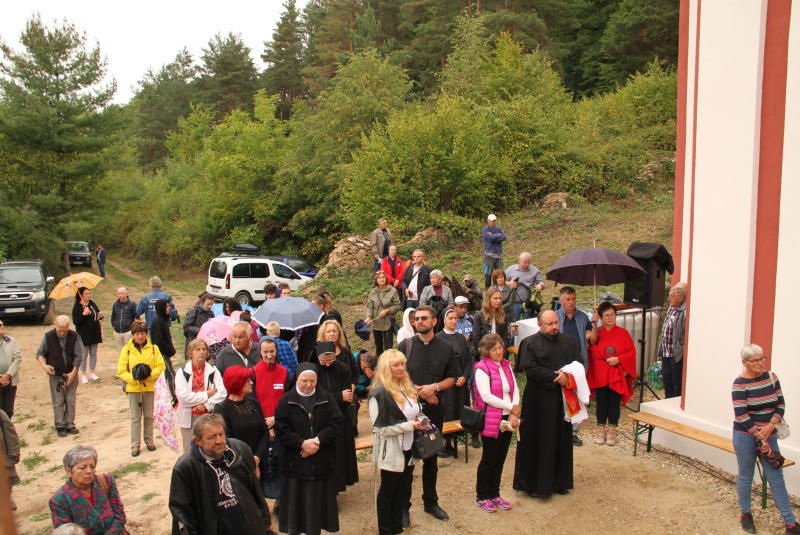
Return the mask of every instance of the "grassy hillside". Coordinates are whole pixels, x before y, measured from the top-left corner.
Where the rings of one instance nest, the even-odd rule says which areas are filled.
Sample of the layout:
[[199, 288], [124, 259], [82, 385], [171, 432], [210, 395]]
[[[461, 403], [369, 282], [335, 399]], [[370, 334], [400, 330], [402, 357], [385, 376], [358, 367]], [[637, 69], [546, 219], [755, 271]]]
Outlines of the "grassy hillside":
[[[519, 253], [527, 251], [533, 255], [533, 264], [544, 272], [560, 257], [576, 249], [590, 248], [596, 239], [596, 246], [625, 251], [633, 241], [659, 242], [672, 251], [673, 195], [669, 190], [651, 197], [635, 196], [612, 203], [578, 203], [571, 207], [543, 210], [533, 207], [511, 214], [499, 214], [498, 223], [509, 237], [504, 246], [506, 266], [516, 263]], [[335, 306], [342, 314], [354, 350], [362, 343], [352, 333], [352, 326], [356, 320], [365, 316], [366, 298], [370, 288], [370, 269], [358, 271], [343, 271], [326, 274], [315, 279], [313, 288], [325, 287], [334, 296]], [[423, 245], [429, 265], [444, 272], [446, 276], [462, 279], [464, 274], [469, 273], [482, 282], [483, 243], [478, 231], [473, 238], [433, 243]], [[592, 286], [576, 288], [579, 302], [592, 300]], [[554, 283], [547, 283], [544, 293], [546, 303], [558, 293]], [[609, 287], [597, 287], [597, 294], [609, 290], [623, 296], [623, 284]], [[408, 258], [412, 246], [400, 246], [400, 255], [404, 260]], [[370, 340], [363, 347], [373, 347]]]

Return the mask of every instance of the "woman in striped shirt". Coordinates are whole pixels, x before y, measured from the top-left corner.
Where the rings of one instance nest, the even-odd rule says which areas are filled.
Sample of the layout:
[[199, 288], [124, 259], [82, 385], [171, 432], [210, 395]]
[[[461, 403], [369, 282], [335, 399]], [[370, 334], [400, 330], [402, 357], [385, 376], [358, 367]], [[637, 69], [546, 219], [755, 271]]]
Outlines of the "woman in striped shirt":
[[[758, 447], [766, 454], [772, 450], [779, 451], [775, 427], [784, 419], [784, 399], [777, 376], [764, 370], [766, 359], [760, 346], [751, 344], [742, 348], [741, 355], [744, 372], [733, 382], [732, 397], [735, 416], [733, 434], [733, 442], [738, 464], [737, 490], [740, 509], [742, 529], [749, 533], [756, 533], [751, 510], [752, 484]], [[800, 534], [800, 528], [793, 513], [784, 480], [782, 468], [774, 469], [765, 461], [762, 466], [771, 487], [774, 501], [786, 525], [786, 534]]]

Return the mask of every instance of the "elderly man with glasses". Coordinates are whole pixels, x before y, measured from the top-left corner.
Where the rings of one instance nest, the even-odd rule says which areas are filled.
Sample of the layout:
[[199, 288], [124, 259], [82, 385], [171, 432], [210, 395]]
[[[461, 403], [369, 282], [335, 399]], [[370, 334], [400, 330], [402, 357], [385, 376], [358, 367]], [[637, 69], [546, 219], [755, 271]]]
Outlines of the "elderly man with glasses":
[[665, 394], [665, 398], [680, 397], [682, 392], [682, 378], [685, 331], [686, 305], [686, 289], [678, 283], [669, 293], [669, 307], [664, 320], [661, 333], [661, 340], [658, 347], [658, 356], [662, 356], [662, 370]]
[[65, 437], [69, 434], [75, 434], [80, 433], [74, 423], [76, 407], [76, 394], [78, 383], [75, 378], [84, 354], [84, 347], [76, 331], [70, 329], [70, 321], [67, 316], [61, 315], [55, 318], [55, 328], [45, 333], [37, 352], [36, 357], [43, 369], [48, 375], [51, 399], [54, 412], [54, 424], [59, 437]]

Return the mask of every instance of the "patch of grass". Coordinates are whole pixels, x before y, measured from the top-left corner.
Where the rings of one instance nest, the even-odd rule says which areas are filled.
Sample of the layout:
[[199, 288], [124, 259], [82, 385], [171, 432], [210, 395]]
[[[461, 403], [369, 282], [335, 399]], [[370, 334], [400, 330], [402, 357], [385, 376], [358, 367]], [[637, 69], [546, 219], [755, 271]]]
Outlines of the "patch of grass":
[[360, 450], [357, 454], [357, 462], [367, 462], [371, 459], [372, 453], [372, 448], [366, 448], [368, 449]]
[[29, 518], [30, 523], [31, 522], [39, 522], [50, 518], [50, 515], [47, 513], [40, 513]]
[[118, 479], [132, 473], [136, 473], [141, 474], [145, 473], [153, 468], [152, 464], [148, 462], [136, 462], [127, 464], [121, 466], [112, 472], [114, 478]]
[[46, 425], [45, 421], [39, 418], [38, 422], [28, 424], [27, 429], [33, 430], [36, 431], [42, 431]]
[[60, 470], [63, 470], [63, 465], [59, 464], [58, 464], [51, 467], [46, 471], [50, 473], [56, 472]]
[[28, 478], [20, 481], [21, 482], [16, 485], [18, 486], [25, 486], [36, 480], [36, 478]]
[[51, 432], [47, 434], [41, 439], [40, 444], [41, 445], [48, 445], [52, 443], [53, 439], [53, 433], [51, 430]]
[[42, 455], [39, 451], [35, 451], [29, 456], [22, 460], [22, 464], [27, 468], [25, 469], [31, 470], [38, 465], [47, 461], [47, 458]]
[[35, 535], [44, 535], [52, 530], [52, 526], [50, 525], [48, 525], [38, 531]]
[[134, 287], [141, 284], [141, 281], [134, 278], [127, 274], [121, 270], [107, 263], [105, 269], [116, 279], [126, 287]]
[[25, 414], [16, 413], [14, 419], [16, 423], [18, 423], [31, 418], [33, 417], [33, 415], [29, 413], [23, 413]]
[[21, 438], [20, 441], [20, 447], [24, 449], [24, 447], [25, 449], [28, 445], [27, 441], [23, 438]]
[[157, 496], [158, 496], [158, 494], [154, 492], [149, 492], [151, 493], [144, 494], [140, 499], [144, 502], [148, 502], [153, 498]]

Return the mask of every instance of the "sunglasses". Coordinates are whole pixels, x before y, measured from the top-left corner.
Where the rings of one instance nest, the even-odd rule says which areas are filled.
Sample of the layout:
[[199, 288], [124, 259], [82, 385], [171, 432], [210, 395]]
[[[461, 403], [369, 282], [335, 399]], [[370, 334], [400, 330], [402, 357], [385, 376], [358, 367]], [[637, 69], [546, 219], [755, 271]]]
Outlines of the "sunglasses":
[[421, 317], [417, 316], [415, 319], [415, 321], [419, 322], [420, 321], [427, 321], [432, 319], [432, 317]]

